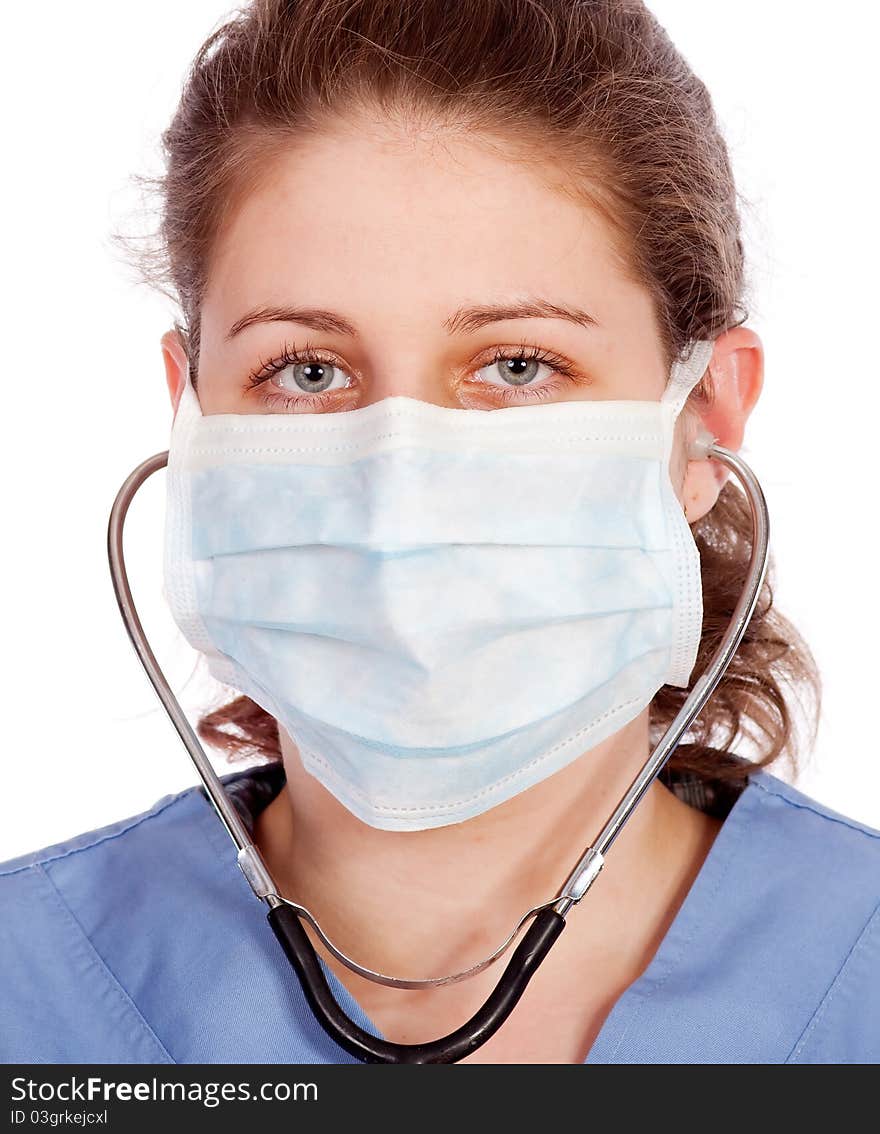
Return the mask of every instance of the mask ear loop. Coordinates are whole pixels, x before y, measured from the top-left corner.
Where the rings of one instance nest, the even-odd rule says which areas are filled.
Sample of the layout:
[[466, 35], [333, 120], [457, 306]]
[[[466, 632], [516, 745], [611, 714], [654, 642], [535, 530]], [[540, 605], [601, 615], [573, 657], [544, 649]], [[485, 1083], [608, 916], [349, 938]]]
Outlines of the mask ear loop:
[[193, 381], [188, 350], [186, 356], [186, 367], [184, 384], [176, 411], [172, 428], [172, 433], [189, 425], [192, 421], [204, 416]]
[[668, 470], [670, 464], [676, 421], [688, 397], [705, 373], [711, 360], [715, 343], [711, 340], [698, 340], [693, 342], [686, 357], [674, 363], [669, 379], [660, 399], [666, 421], [664, 459], [665, 466]]
[[690, 393], [705, 373], [714, 349], [714, 342], [707, 340], [692, 342], [688, 352], [674, 363], [659, 405], [662, 429], [661, 494], [670, 544], [675, 550], [676, 573], [673, 582], [673, 633], [668, 664], [662, 683], [681, 688], [687, 688], [697, 658], [703, 622], [703, 585], [699, 552], [693, 540], [684, 506], [679, 497], [673, 466], [673, 450], [676, 437], [677, 420]]
[[714, 349], [714, 340], [700, 340], [693, 342], [685, 358], [675, 361], [669, 379], [660, 400], [662, 404], [669, 406], [672, 418], [677, 417], [689, 394], [703, 376], [710, 363]]

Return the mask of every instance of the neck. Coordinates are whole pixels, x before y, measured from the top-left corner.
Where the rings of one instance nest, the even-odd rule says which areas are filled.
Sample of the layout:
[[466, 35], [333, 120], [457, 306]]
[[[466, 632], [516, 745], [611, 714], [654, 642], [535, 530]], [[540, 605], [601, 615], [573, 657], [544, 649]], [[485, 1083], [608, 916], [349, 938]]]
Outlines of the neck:
[[[283, 895], [308, 907], [337, 946], [370, 968], [405, 977], [437, 976], [466, 968], [497, 948], [528, 909], [553, 897], [586, 846], [592, 841], [649, 755], [648, 710], [563, 770], [512, 799], [469, 821], [426, 831], [390, 832], [371, 828], [350, 814], [302, 765], [294, 742], [281, 730], [287, 786], [259, 816], [254, 837]], [[592, 916], [579, 919], [579, 940], [588, 952], [623, 951], [636, 967], [646, 947], [656, 947], [717, 833], [717, 824], [677, 800], [668, 790], [655, 781], [615, 843], [609, 861], [589, 898]]]

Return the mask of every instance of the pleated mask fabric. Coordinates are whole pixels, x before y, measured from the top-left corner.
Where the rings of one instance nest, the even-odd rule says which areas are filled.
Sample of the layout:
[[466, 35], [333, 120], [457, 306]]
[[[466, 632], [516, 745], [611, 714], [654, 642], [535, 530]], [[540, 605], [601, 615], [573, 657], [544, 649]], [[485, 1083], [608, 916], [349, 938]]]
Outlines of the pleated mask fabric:
[[337, 414], [204, 414], [188, 380], [172, 427], [167, 478], [165, 594], [176, 622], [216, 679], [246, 694], [276, 718], [296, 744], [305, 768], [365, 824], [388, 830], [428, 829], [462, 821], [488, 810], [558, 771], [635, 718], [664, 684], [687, 687], [696, 658], [703, 618], [699, 553], [669, 475], [675, 419], [708, 365], [713, 343], [700, 341], [674, 367], [659, 401], [583, 400], [486, 410], [452, 409], [399, 395]]

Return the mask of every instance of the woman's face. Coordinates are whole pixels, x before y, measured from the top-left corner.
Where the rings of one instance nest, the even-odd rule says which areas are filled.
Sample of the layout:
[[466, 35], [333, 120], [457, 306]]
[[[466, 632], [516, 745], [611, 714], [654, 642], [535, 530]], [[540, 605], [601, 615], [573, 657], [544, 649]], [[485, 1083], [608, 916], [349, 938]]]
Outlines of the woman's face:
[[198, 390], [203, 413], [329, 413], [365, 406], [390, 395], [404, 395], [446, 407], [487, 409], [580, 399], [659, 399], [667, 378], [653, 306], [647, 290], [628, 279], [614, 252], [610, 231], [598, 213], [551, 187], [553, 171], [544, 165], [525, 166], [464, 135], [399, 131], [385, 121], [342, 123], [299, 144], [273, 165], [269, 180], [245, 200], [217, 241], [203, 305]]

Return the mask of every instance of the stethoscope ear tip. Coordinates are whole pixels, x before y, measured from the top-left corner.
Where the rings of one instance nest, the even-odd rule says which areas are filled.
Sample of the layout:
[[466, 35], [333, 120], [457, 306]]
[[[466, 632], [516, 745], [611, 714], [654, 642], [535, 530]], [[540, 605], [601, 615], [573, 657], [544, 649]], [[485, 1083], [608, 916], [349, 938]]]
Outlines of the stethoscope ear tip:
[[701, 427], [691, 442], [688, 449], [688, 458], [692, 460], [703, 460], [709, 458], [711, 447], [717, 443], [717, 438], [713, 435], [711, 431]]

